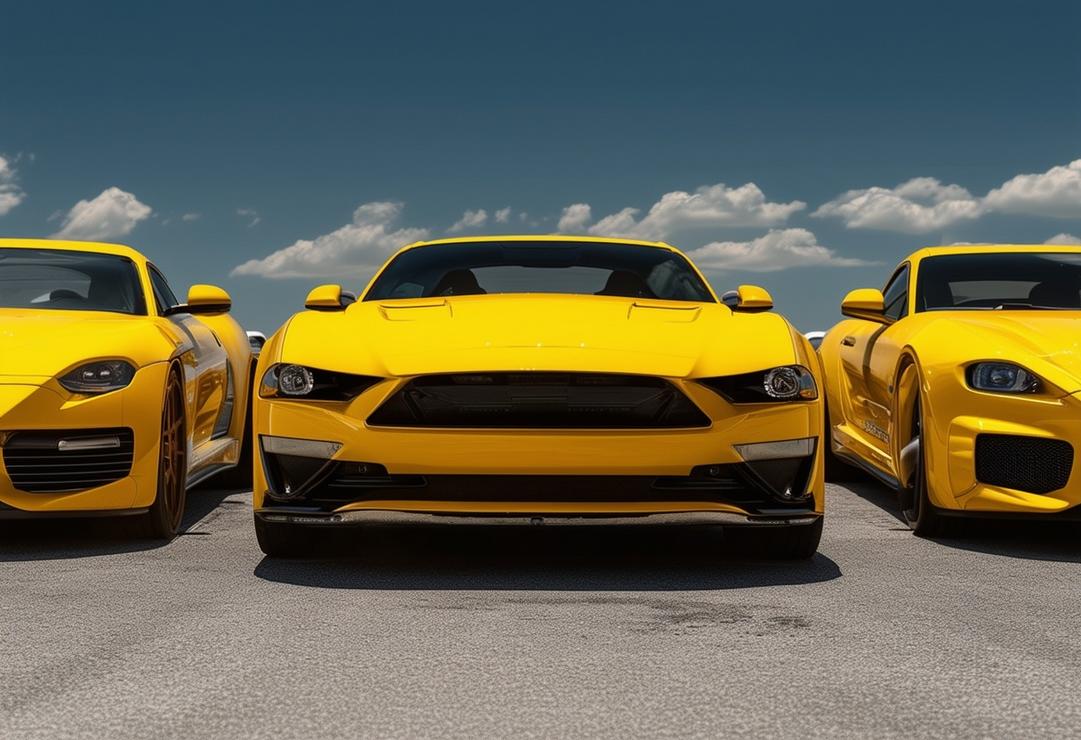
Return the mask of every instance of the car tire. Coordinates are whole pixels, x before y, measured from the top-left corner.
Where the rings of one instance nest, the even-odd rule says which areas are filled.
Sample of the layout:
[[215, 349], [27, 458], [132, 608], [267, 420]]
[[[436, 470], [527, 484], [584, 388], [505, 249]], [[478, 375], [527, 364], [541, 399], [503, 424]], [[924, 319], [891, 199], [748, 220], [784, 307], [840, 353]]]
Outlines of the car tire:
[[317, 544], [309, 527], [271, 522], [267, 522], [256, 516], [254, 522], [257, 540], [260, 548], [265, 555], [275, 558], [287, 558], [291, 559], [314, 556]]
[[922, 427], [922, 412], [919, 405], [921, 400], [918, 395], [915, 400], [916, 410], [913, 414], [913, 439], [919, 438], [920, 442], [916, 465], [912, 475], [912, 483], [901, 491], [900, 506], [903, 519], [915, 535], [922, 537], [935, 537], [948, 535], [954, 523], [930, 502], [925, 461], [926, 440]]
[[183, 520], [187, 489], [187, 442], [183, 384], [177, 371], [171, 370], [168, 376], [164, 398], [160, 437], [156, 497], [148, 511], [137, 520], [137, 534], [153, 539], [170, 540], [176, 536]]

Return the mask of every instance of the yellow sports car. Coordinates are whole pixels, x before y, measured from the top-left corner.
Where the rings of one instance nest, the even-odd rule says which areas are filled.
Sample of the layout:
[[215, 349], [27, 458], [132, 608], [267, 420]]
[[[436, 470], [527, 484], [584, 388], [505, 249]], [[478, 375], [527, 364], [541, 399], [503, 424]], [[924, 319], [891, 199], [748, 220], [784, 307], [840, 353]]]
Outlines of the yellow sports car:
[[1032, 246], [961, 246], [928, 248], [915, 252], [897, 268], [883, 290], [863, 289], [849, 293], [841, 307], [847, 317], [827, 334], [819, 348], [825, 375], [831, 449], [839, 459], [863, 468], [899, 491], [904, 518], [917, 534], [943, 533], [953, 516], [1071, 515], [1080, 512], [1081, 488], [1074, 447], [1081, 442], [1081, 358], [1078, 329], [1081, 324], [1081, 247], [1036, 245]]
[[306, 310], [292, 317], [261, 349], [254, 414], [258, 451], [254, 488], [255, 524], [261, 548], [269, 555], [303, 554], [313, 532], [374, 519], [483, 517], [517, 521], [655, 520], [756, 524], [774, 555], [810, 558], [822, 535], [823, 491], [820, 439], [824, 424], [817, 379], [817, 359], [806, 340], [771, 309], [772, 300], [763, 289], [746, 285], [718, 300], [700, 273], [679, 251], [661, 243], [547, 236], [470, 238], [414, 244], [401, 250], [380, 270], [357, 301], [335, 284], [318, 287], [307, 297]]
[[240, 479], [250, 472], [250, 442], [245, 445], [253, 362], [246, 334], [228, 314], [231, 299], [220, 287], [193, 285], [185, 305], [178, 302], [160, 271], [133, 249], [117, 245], [29, 239], [0, 239], [0, 512], [0, 517], [131, 515], [136, 533], [159, 538], [172, 538], [181, 522], [188, 487], [217, 472], [235, 468]]

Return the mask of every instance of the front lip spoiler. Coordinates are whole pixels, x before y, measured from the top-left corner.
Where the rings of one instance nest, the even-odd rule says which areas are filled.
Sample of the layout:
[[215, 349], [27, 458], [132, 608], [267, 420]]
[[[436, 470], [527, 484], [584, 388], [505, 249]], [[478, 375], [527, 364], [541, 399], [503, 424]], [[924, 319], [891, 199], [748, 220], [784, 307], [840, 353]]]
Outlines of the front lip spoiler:
[[696, 511], [688, 512], [665, 512], [622, 515], [618, 514], [518, 513], [481, 514], [459, 513], [452, 514], [387, 510], [359, 510], [339, 512], [322, 512], [303, 507], [275, 507], [255, 509], [254, 517], [266, 522], [321, 526], [353, 526], [365, 524], [474, 524], [523, 525], [551, 523], [558, 526], [573, 525], [585, 526], [612, 525], [724, 525], [780, 527], [811, 525], [823, 515], [810, 510], [789, 511], [752, 515], [729, 512]]

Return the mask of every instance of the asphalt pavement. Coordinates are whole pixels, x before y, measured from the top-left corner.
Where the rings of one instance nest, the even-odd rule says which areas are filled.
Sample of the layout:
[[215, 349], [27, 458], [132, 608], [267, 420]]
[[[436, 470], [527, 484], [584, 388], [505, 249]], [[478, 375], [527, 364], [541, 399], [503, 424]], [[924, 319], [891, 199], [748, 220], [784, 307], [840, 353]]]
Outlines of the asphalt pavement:
[[899, 522], [891, 494], [869, 481], [828, 489], [828, 520], [819, 556], [806, 564], [758, 561], [708, 529], [667, 528], [449, 527], [372, 528], [332, 557], [299, 561], [265, 560], [255, 544], [248, 493], [203, 489], [192, 491], [186, 533], [166, 546], [127, 542], [99, 521], [0, 522], [0, 737], [190, 737], [657, 736], [1058, 736], [1079, 734], [1081, 718], [1081, 525], [988, 523], [972, 528], [962, 539], [916, 539]]

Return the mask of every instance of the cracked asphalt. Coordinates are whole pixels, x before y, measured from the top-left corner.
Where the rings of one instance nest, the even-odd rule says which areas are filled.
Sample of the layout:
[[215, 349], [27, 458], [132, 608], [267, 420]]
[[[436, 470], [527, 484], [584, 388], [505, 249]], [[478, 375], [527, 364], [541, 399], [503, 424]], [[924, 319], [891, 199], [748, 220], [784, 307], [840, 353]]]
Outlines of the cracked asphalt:
[[191, 491], [185, 534], [166, 546], [126, 541], [102, 521], [0, 523], [0, 737], [42, 737], [581, 736], [677, 736], [1075, 736], [1081, 723], [1081, 525], [983, 523], [956, 540], [921, 540], [903, 529], [890, 494], [869, 481], [828, 490], [829, 515], [820, 553], [811, 563], [757, 561], [705, 528], [424, 527], [367, 529], [327, 558], [298, 561], [264, 560], [254, 540], [248, 494], [207, 489]]

